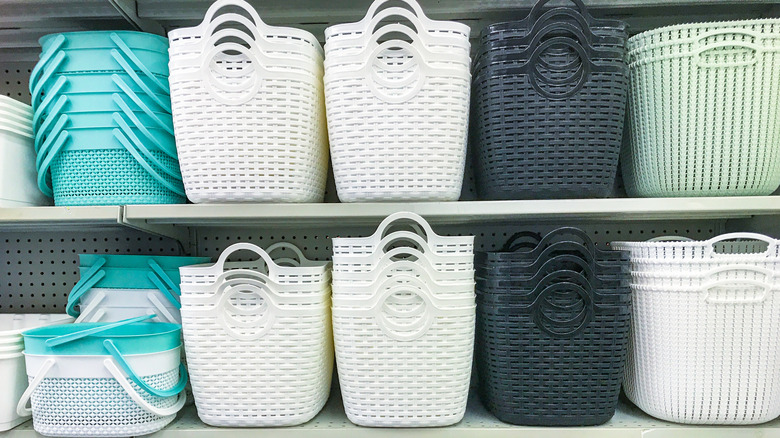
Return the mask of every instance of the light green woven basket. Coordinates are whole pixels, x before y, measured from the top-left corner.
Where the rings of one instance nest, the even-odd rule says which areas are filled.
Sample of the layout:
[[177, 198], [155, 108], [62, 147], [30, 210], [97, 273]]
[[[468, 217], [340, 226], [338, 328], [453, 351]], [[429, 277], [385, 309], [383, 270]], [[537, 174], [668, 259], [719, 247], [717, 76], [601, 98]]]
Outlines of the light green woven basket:
[[630, 73], [629, 109], [630, 115], [630, 142], [623, 150], [623, 178], [630, 196], [652, 197], [673, 196], [730, 196], [769, 195], [780, 186], [780, 19], [679, 25], [645, 32], [629, 39]]

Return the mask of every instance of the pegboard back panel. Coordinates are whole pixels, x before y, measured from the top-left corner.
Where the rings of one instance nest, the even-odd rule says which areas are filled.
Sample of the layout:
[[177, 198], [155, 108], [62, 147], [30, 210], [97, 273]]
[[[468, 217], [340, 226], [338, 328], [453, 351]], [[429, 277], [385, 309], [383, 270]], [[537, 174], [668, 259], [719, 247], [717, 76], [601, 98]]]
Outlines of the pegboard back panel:
[[78, 254], [90, 253], [153, 255], [183, 255], [181, 247], [177, 241], [128, 229], [94, 232], [46, 232], [24, 233], [0, 233], [0, 242], [4, 243], [0, 256], [2, 271], [2, 280], [0, 284], [0, 313], [45, 313], [64, 312], [68, 294], [79, 278], [78, 261]]
[[[725, 220], [700, 220], [624, 222], [597, 224], [579, 224], [575, 222], [546, 223], [537, 225], [479, 224], [449, 225], [432, 225], [435, 233], [449, 235], [474, 235], [476, 248], [480, 250], [493, 250], [501, 247], [509, 236], [518, 231], [526, 230], [544, 233], [561, 226], [575, 226], [584, 230], [594, 241], [598, 247], [604, 248], [613, 240], [646, 240], [653, 237], [668, 235], [679, 235], [697, 239], [707, 239], [725, 232]], [[308, 258], [318, 260], [329, 260], [332, 254], [331, 243], [332, 237], [351, 237], [371, 235], [376, 229], [377, 225], [360, 227], [318, 226], [280, 229], [268, 228], [223, 228], [201, 229], [197, 231], [197, 256], [217, 257], [228, 245], [238, 242], [250, 242], [264, 248], [281, 241], [292, 243], [299, 247]]]
[[0, 65], [0, 94], [7, 96], [30, 105], [31, 98], [28, 86], [31, 72], [35, 64], [32, 62], [2, 62]]

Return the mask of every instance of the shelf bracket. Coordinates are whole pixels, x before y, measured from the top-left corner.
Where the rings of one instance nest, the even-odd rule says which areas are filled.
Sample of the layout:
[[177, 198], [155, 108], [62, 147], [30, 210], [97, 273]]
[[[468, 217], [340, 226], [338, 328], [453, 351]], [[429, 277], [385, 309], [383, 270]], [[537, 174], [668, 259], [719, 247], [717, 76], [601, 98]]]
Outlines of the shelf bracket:
[[121, 224], [127, 227], [154, 235], [173, 239], [179, 242], [183, 252], [187, 254], [194, 254], [196, 250], [193, 243], [197, 241], [194, 237], [194, 230], [189, 227], [164, 224], [151, 224], [144, 220], [133, 220], [126, 217], [124, 208], [122, 208], [121, 219]]
[[107, 0], [136, 30], [165, 36], [165, 30], [157, 21], [140, 18], [137, 13], [137, 0]]

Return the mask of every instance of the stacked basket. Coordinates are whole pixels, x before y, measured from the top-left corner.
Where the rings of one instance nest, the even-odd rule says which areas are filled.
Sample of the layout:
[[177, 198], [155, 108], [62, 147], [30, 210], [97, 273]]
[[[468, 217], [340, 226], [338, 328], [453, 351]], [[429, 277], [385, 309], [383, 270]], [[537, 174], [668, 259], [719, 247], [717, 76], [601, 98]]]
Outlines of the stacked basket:
[[642, 410], [663, 420], [700, 424], [754, 424], [769, 421], [780, 415], [780, 348], [777, 339], [780, 326], [780, 241], [758, 234], [733, 232], [703, 242], [680, 238], [662, 238], [647, 242], [614, 242], [612, 247], [630, 250], [631, 256], [633, 303], [632, 336], [625, 381], [625, 394]]
[[[316, 415], [328, 399], [333, 368], [333, 353], [330, 316], [330, 263], [307, 261], [296, 248], [294, 258], [286, 257], [282, 267], [271, 259], [266, 251], [250, 243], [237, 243], [226, 248], [215, 264], [181, 267], [182, 315], [187, 362], [192, 378], [192, 386], [199, 417], [208, 425], [245, 427], [286, 426], [304, 423]], [[260, 256], [256, 262], [227, 262], [228, 257], [241, 249]]]
[[628, 283], [628, 256], [624, 252], [598, 250], [583, 232], [574, 228], [559, 228], [542, 238], [529, 233], [518, 233], [509, 240], [500, 252], [477, 252], [477, 365], [479, 374], [481, 398], [490, 411], [503, 421], [520, 425], [577, 426], [602, 424], [611, 418], [617, 406], [629, 338], [630, 290]]
[[314, 36], [302, 30], [266, 25], [248, 3], [242, 0], [217, 0], [208, 10], [202, 23], [195, 27], [178, 29], [170, 32], [170, 82], [176, 140], [187, 197], [193, 202], [321, 202], [324, 198], [328, 161], [328, 150], [322, 78], [323, 72], [323, 55], [321, 46]]
[[471, 136], [478, 193], [484, 199], [584, 198], [609, 196], [613, 188], [622, 138], [628, 80], [625, 47], [627, 37], [626, 24], [616, 20], [597, 20], [590, 16], [581, 0], [570, 0], [576, 7], [559, 7], [543, 10], [549, 0], [539, 0], [524, 20], [490, 25], [482, 31], [473, 71], [472, 129]]
[[30, 88], [34, 113], [32, 122], [35, 135], [36, 166], [38, 173], [38, 185], [44, 194], [53, 197], [56, 205], [89, 205], [181, 203], [185, 201], [174, 141], [168, 82], [168, 43], [164, 37], [136, 32], [106, 32], [78, 32], [47, 35], [40, 40], [43, 50], [41, 57], [31, 74]]
[[[465, 161], [469, 103], [470, 58], [469, 27], [456, 22], [434, 21], [427, 18], [415, 0], [402, 0], [402, 5], [380, 9], [393, 0], [375, 0], [361, 22], [330, 26], [325, 32], [325, 92], [328, 128], [335, 181], [339, 199], [343, 202], [378, 201], [453, 201], [458, 199], [462, 186]], [[392, 24], [380, 25], [389, 19], [393, 20]]]
[[37, 187], [37, 180], [35, 166], [35, 152], [33, 143], [32, 120], [32, 111], [31, 107], [6, 96], [0, 95], [0, 207], [21, 207], [47, 204], [47, 199]]
[[[396, 213], [386, 218], [372, 236], [363, 238], [333, 238], [333, 327], [340, 386], [347, 417], [355, 424], [366, 426], [397, 427], [419, 427], [451, 425], [460, 421], [465, 412], [471, 373], [475, 317], [473, 255], [473, 236], [438, 237], [422, 218], [412, 213]], [[414, 232], [400, 230], [389, 232], [408, 221], [412, 221]]]
[[631, 81], [629, 97], [631, 140], [622, 157], [623, 177], [629, 196], [732, 196], [769, 195], [777, 189], [780, 182], [780, 121], [773, 109], [780, 106], [780, 19], [689, 24], [666, 27], [641, 33], [628, 40]]
[[205, 257], [152, 256], [81, 254], [79, 258], [80, 279], [68, 295], [67, 313], [78, 318], [76, 322], [112, 322], [145, 315], [156, 315], [152, 321], [181, 324], [180, 308], [179, 267], [210, 261]]
[[[19, 401], [17, 409], [19, 415], [33, 415], [33, 428], [41, 435], [59, 437], [128, 437], [148, 434], [160, 430], [172, 421], [185, 402], [184, 388], [187, 382], [187, 374], [180, 362], [181, 326], [177, 324], [143, 323], [150, 315], [111, 323], [82, 323], [40, 328], [24, 332], [26, 370], [29, 377], [29, 385]], [[32, 408], [25, 407], [29, 400]]]

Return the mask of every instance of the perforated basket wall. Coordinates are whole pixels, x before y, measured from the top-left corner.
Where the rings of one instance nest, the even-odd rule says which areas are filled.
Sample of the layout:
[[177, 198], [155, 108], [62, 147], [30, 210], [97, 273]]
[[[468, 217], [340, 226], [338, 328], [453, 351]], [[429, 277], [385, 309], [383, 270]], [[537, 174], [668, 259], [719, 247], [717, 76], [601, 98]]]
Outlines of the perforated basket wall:
[[780, 101], [780, 19], [682, 25], [669, 27], [634, 36], [629, 40], [631, 85], [629, 96], [631, 142], [623, 151], [623, 177], [629, 196], [731, 196], [770, 195], [780, 184], [780, 124], [776, 111]]
[[[148, 173], [127, 150], [117, 149], [97, 149], [95, 150], [69, 150], [61, 151], [54, 160], [51, 167], [52, 182], [55, 204], [60, 206], [97, 205], [153, 204], [176, 204], [185, 203], [186, 199], [168, 189]], [[162, 152], [153, 150], [149, 152], [171, 169], [178, 168], [178, 162]], [[182, 183], [163, 173], [170, 184], [175, 185]]]
[[[124, 437], [149, 434], [162, 429], [174, 419], [175, 415], [161, 417], [151, 414], [138, 406], [114, 378], [44, 378], [39, 387], [32, 393], [33, 425], [36, 432], [46, 436], [69, 437]], [[179, 369], [172, 370], [151, 376], [140, 377], [155, 389], [165, 390], [173, 388], [179, 380]], [[149, 403], [156, 408], [165, 409], [174, 406], [177, 401], [177, 396], [167, 397], [157, 397], [147, 393], [128, 378], [132, 387]]]

